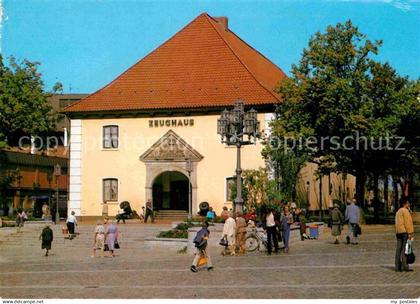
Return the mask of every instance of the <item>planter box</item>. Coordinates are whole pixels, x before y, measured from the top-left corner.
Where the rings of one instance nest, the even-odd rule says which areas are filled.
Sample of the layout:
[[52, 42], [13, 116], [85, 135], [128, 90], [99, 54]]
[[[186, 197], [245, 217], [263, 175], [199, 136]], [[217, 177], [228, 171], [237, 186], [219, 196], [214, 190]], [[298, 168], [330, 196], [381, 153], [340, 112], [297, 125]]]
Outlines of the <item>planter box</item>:
[[187, 246], [187, 239], [164, 238], [146, 238], [144, 241], [146, 246], [153, 248], [164, 248], [173, 251], [177, 251]]

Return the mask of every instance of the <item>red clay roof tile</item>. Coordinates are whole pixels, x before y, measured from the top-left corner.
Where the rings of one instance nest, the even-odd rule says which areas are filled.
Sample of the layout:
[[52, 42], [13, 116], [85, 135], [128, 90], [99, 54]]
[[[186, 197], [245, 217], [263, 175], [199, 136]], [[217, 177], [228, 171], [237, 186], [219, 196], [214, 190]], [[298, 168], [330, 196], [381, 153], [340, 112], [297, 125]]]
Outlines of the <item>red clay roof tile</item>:
[[204, 12], [155, 50], [135, 64], [106, 86], [65, 109], [64, 112], [83, 112], [125, 110], [163, 109], [213, 107], [230, 105], [237, 99], [242, 99], [247, 104], [255, 105], [264, 104], [271, 104], [279, 101], [279, 96], [273, 92], [275, 85], [286, 76], [279, 68], [257, 51], [248, 45], [228, 29], [224, 25], [223, 19], [212, 18]]

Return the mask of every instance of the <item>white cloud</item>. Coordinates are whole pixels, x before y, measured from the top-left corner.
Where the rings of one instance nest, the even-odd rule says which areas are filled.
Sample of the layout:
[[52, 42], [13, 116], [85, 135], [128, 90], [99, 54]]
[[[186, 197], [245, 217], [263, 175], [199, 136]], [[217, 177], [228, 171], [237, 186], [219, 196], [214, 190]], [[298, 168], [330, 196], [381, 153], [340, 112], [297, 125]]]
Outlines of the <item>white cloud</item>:
[[0, 53], [2, 50], [2, 46], [3, 30], [3, 26], [4, 24], [8, 19], [7, 15], [5, 13], [3, 4], [3, 0], [0, 0]]
[[0, 53], [2, 49], [2, 35], [3, 19], [3, 4], [2, 0], [0, 0]]
[[330, 0], [328, 1], [335, 2], [344, 2], [365, 3], [383, 3], [388, 4], [402, 11], [407, 12], [412, 10], [417, 6], [420, 4], [420, 0]]

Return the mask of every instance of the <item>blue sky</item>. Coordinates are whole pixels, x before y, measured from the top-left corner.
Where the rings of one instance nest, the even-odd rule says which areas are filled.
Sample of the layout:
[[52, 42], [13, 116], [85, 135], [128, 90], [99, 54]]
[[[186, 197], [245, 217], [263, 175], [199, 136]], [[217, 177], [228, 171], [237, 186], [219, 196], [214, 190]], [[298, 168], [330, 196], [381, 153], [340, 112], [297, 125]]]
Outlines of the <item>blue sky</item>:
[[298, 62], [303, 48], [307, 45], [309, 37], [317, 31], [324, 31], [327, 26], [350, 19], [372, 40], [382, 39], [383, 43], [378, 60], [387, 61], [401, 74], [416, 80], [420, 75], [420, 0], [391, 0], [269, 1], [265, 0], [257, 1], [216, 1], [174, 1], [110, 0], [106, 1], [72, 0], [14, 0], [1, 0], [3, 8], [3, 20], [1, 30], [1, 51], [4, 57], [12, 55], [19, 59], [25, 59], [42, 62], [40, 69], [47, 89], [50, 89], [57, 80], [63, 83], [65, 92], [80, 93], [91, 93], [107, 84], [126, 69], [160, 45], [202, 12], [206, 12], [213, 16], [228, 16], [230, 29], [288, 73], [292, 64]]

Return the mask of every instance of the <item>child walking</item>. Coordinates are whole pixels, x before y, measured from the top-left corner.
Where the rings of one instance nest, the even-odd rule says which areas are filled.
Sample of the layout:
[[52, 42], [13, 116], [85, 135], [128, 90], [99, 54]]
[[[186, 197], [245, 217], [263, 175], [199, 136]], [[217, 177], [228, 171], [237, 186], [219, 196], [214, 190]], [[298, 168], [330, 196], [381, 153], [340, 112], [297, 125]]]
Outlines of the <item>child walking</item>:
[[207, 221], [203, 222], [202, 227], [197, 233], [197, 234], [194, 239], [194, 243], [196, 248], [195, 256], [192, 265], [190, 269], [193, 272], [197, 272], [197, 266], [199, 261], [201, 257], [205, 257], [207, 261], [207, 270], [210, 271], [213, 269], [212, 262], [211, 264], [211, 259], [206, 249], [207, 247], [207, 242], [210, 233], [208, 229], [209, 225]]

